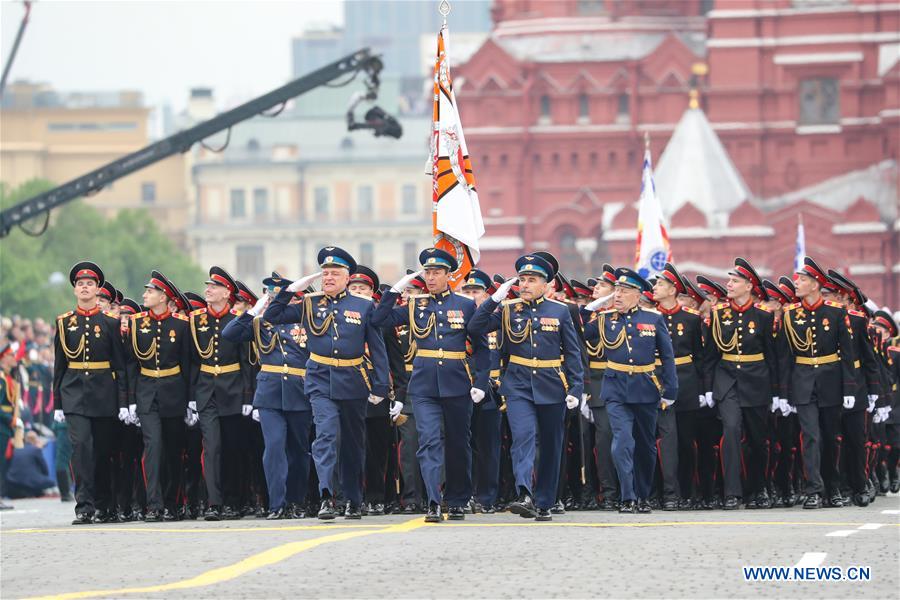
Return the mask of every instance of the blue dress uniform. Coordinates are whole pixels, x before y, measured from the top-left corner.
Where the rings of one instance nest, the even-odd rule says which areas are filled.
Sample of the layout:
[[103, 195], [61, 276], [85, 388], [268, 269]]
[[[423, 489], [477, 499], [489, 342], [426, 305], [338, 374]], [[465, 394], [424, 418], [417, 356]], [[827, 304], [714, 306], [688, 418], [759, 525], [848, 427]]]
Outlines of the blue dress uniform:
[[[470, 429], [473, 403], [470, 391], [474, 386], [487, 394], [490, 356], [485, 336], [481, 334], [468, 334], [466, 327], [475, 313], [475, 301], [448, 289], [436, 294], [410, 296], [407, 306], [394, 307], [400, 294], [392, 290], [385, 293], [373, 316], [373, 323], [380, 327], [409, 326], [410, 344], [416, 343], [413, 352], [413, 368], [407, 388], [407, 397], [412, 402], [419, 438], [418, 456], [430, 507], [434, 509], [441, 504], [442, 471], [447, 470], [443, 497], [449, 508], [451, 519], [464, 518], [463, 508], [472, 495]], [[456, 271], [457, 260], [445, 251], [431, 248], [420, 253], [419, 261], [426, 269], [439, 268]], [[472, 346], [471, 366], [467, 348], [469, 339]], [[439, 508], [437, 514], [428, 516], [439, 519]]]
[[[657, 412], [661, 397], [673, 400], [679, 395], [672, 343], [665, 320], [659, 313], [636, 306], [624, 313], [614, 310], [602, 311], [597, 319], [585, 326], [585, 338], [592, 342], [599, 340], [605, 349], [607, 361], [601, 395], [607, 409], [613, 434], [612, 453], [619, 479], [622, 511], [632, 512], [635, 499], [645, 503], [650, 495], [656, 461], [656, 448], [655, 441]], [[631, 269], [616, 269], [617, 286], [633, 287], [643, 291], [651, 290], [650, 284]], [[654, 373], [657, 356], [661, 363], [658, 376]]]
[[[322, 518], [333, 518], [334, 473], [338, 457], [338, 436], [340, 436], [340, 486], [356, 516], [362, 501], [362, 484], [365, 455], [365, 421], [367, 396], [372, 395], [384, 398], [388, 395], [388, 361], [381, 332], [372, 322], [373, 303], [371, 299], [356, 296], [343, 291], [333, 296], [320, 292], [305, 294], [302, 304], [288, 305], [294, 294], [284, 289], [276, 296], [264, 314], [264, 319], [274, 325], [286, 323], [297, 324], [306, 331], [310, 355], [306, 365], [304, 391], [312, 406], [316, 437], [312, 445], [312, 452], [323, 500]], [[341, 267], [353, 271], [356, 265], [355, 260], [344, 250], [334, 247], [320, 249], [318, 260], [320, 267]], [[367, 347], [374, 367], [370, 374], [365, 371], [362, 361]]]
[[[568, 307], [562, 303], [542, 297], [531, 301], [519, 298], [498, 303], [490, 297], [479, 307], [469, 326], [469, 332], [475, 336], [499, 330], [499, 347], [508, 354], [509, 362], [503, 374], [499, 392], [507, 400], [507, 413], [513, 439], [511, 450], [514, 472], [520, 499], [511, 508], [531, 503], [530, 498], [534, 489], [534, 505], [540, 512], [548, 511], [555, 503], [560, 470], [566, 411], [565, 397], [569, 395], [581, 398], [584, 374], [579, 340]], [[536, 274], [550, 281], [556, 273], [549, 262], [535, 255], [525, 255], [515, 263], [518, 274]], [[536, 485], [532, 485], [535, 468], [536, 440], [540, 437], [541, 459], [537, 469]], [[524, 517], [535, 516], [527, 510], [518, 513]]]
[[[309, 474], [309, 438], [312, 421], [312, 409], [304, 390], [304, 380], [309, 353], [306, 347], [306, 334], [299, 324], [286, 323], [277, 326], [246, 312], [226, 326], [222, 333], [223, 338], [236, 343], [252, 342], [259, 358], [259, 370], [253, 405], [258, 411], [265, 445], [263, 460], [269, 499], [269, 519], [288, 518], [294, 515], [287, 510], [287, 504], [303, 502], [306, 497]], [[267, 278], [263, 283], [271, 287], [283, 288], [292, 282], [282, 279]]]

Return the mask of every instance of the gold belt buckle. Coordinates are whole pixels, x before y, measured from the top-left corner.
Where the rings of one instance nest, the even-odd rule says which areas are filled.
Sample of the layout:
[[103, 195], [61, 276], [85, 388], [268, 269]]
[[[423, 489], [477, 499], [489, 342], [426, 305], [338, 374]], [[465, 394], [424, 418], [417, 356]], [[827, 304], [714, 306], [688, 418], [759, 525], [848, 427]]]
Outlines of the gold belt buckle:
[[214, 370], [214, 375], [218, 376], [221, 372], [221, 368], [220, 365], [215, 365]]
[[537, 368], [538, 364], [538, 360], [536, 357], [532, 357], [531, 361], [532, 363], [532, 365], [530, 365], [534, 368]]
[[439, 359], [443, 359], [444, 357], [444, 352], [442, 348], [440, 348], [437, 352], [437, 356]]
[[284, 374], [288, 374], [289, 370], [289, 368], [287, 364], [283, 365], [282, 371]]
[[635, 366], [632, 364], [633, 365], [629, 365], [629, 375], [633, 375]]

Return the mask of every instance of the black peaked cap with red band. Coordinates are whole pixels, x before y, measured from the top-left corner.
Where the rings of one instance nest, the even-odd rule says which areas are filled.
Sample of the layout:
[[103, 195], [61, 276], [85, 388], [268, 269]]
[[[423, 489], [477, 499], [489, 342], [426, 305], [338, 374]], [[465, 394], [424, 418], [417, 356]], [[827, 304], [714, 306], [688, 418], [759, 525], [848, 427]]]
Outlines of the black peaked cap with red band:
[[76, 282], [81, 279], [92, 279], [97, 282], [98, 287], [102, 287], [105, 282], [105, 278], [103, 272], [98, 265], [89, 261], [82, 261], [74, 265], [70, 271], [69, 278], [73, 288]]

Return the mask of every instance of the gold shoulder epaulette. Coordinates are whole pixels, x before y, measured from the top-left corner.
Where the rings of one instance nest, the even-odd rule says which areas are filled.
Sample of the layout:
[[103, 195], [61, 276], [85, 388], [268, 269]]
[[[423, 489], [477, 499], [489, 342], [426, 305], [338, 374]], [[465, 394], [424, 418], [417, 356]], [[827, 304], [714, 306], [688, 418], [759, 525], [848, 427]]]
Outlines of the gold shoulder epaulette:
[[106, 310], [108, 311], [103, 311], [103, 314], [108, 317], [118, 320], [120, 318], [119, 317], [110, 311]]
[[423, 298], [431, 298], [430, 294], [410, 294], [408, 297], [409, 300], [417, 300]]
[[787, 311], [795, 309], [801, 306], [801, 302], [797, 302], [785, 306], [783, 311]]
[[150, 314], [149, 313], [148, 311], [142, 311], [144, 312], [139, 312], [132, 315], [131, 314], [131, 319], [133, 320], [137, 320], [138, 318], [142, 318]]
[[191, 312], [190, 315], [192, 317], [196, 315], [201, 315], [206, 313], [208, 308], [204, 307], [203, 308], [199, 308]]
[[729, 306], [729, 302], [720, 302], [714, 306], [714, 309], [718, 310], [719, 309], [727, 308]]
[[603, 309], [598, 311], [597, 310], [598, 314], [610, 314], [618, 311], [615, 310], [617, 309], [611, 308], [606, 308], [608, 309]]
[[850, 309], [847, 310], [848, 314], [858, 317], [860, 317], [865, 318], [866, 314], [861, 311], [854, 310]]
[[244, 312], [242, 311], [241, 311], [236, 308], [233, 308], [229, 311], [232, 315], [239, 316]]
[[690, 314], [697, 315], [701, 315], [700, 311], [692, 308], [686, 307], [682, 307], [682, 310]]
[[834, 307], [844, 309], [844, 305], [841, 304], [833, 301], [827, 300], [823, 302], [825, 303], [823, 304]]
[[515, 298], [511, 299], [506, 299], [501, 301], [501, 305], [511, 305], [523, 302], [524, 301], [520, 298]]
[[303, 296], [305, 298], [310, 297], [308, 298], [316, 297], [324, 295], [324, 291], [314, 291], [316, 292], [304, 293]]
[[64, 319], [74, 314], [76, 312], [73, 310], [71, 310], [67, 312], [59, 315], [57, 317], [58, 321], [60, 319]]
[[185, 321], [190, 321], [189, 317], [179, 312], [175, 312], [177, 313], [173, 313], [173, 317], [180, 320]]
[[760, 302], [754, 304], [755, 307], [766, 312], [772, 312], [764, 303]]

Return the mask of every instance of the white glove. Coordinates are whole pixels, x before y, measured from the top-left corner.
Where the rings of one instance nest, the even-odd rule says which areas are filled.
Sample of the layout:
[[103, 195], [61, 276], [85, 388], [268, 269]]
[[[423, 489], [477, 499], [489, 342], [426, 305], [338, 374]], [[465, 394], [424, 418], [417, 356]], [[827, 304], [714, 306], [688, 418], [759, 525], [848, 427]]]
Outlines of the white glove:
[[475, 404], [479, 404], [485, 397], [485, 392], [477, 388], [473, 387], [470, 390], [470, 394], [471, 398]]
[[610, 293], [610, 295], [604, 296], [594, 300], [586, 305], [585, 309], [589, 311], [595, 311], [599, 309], [611, 299], [615, 295]]
[[252, 405], [248, 404], [243, 404], [242, 407], [242, 413], [243, 417], [250, 416], [253, 410], [253, 409]]
[[136, 418], [134, 422], [134, 423], [137, 427], [141, 427], [141, 423], [139, 418]]
[[392, 420], [396, 420], [396, 418], [400, 415], [404, 405], [402, 402], [396, 401], [391, 401], [389, 409], [389, 413]]
[[780, 399], [776, 396], [772, 398], [772, 402], [770, 410], [773, 414], [781, 408]]
[[188, 408], [194, 412], [198, 412], [197, 407], [196, 401], [189, 401], [188, 404]]
[[571, 409], [577, 407], [579, 404], [579, 399], [576, 397], [571, 395], [567, 395], [565, 399], [567, 409]]
[[64, 413], [62, 410], [54, 410], [54, 414], [53, 417], [54, 421], [58, 423], [62, 423], [65, 422], [65, 418]]
[[713, 398], [712, 392], [710, 391], [705, 393], [706, 401], [707, 406], [710, 408], [714, 408], [715, 404], [715, 400]]
[[260, 417], [259, 410], [257, 409], [253, 409], [252, 412], [251, 417], [254, 421], [258, 422], [260, 421]]
[[843, 396], [843, 408], [849, 410], [853, 409], [855, 402], [855, 396]]
[[882, 422], [882, 413], [880, 408], [877, 408], [872, 418], [873, 423], [877, 424]]
[[706, 398], [705, 394], [700, 394], [699, 397], [699, 405], [701, 408], [705, 406], [706, 406]]
[[789, 416], [794, 409], [793, 409], [786, 399], [779, 399], [779, 407], [783, 417]]
[[875, 405], [879, 397], [877, 394], [871, 394], [867, 396], [868, 404], [867, 412], [872, 413], [875, 409]]
[[24, 429], [24, 422], [21, 418], [17, 418], [15, 424], [15, 428], [19, 428]]
[[293, 293], [304, 290], [308, 287], [311, 282], [322, 276], [322, 272], [318, 272], [311, 275], [303, 277], [293, 282], [287, 287], [287, 291]]
[[886, 407], [882, 407], [877, 409], [881, 415], [881, 421], [884, 422], [888, 420], [892, 407], [887, 405]]
[[255, 317], [261, 314], [264, 310], [268, 304], [270, 297], [268, 294], [264, 294], [261, 298], [258, 299], [254, 306], [247, 311], [251, 316]]
[[588, 422], [593, 423], [594, 419], [593, 414], [588, 404], [589, 395], [585, 393], [582, 395], [582, 399], [580, 407], [580, 412]]
[[186, 409], [186, 413], [184, 419], [185, 424], [189, 427], [192, 425], [193, 416], [195, 413], [190, 408]]
[[370, 394], [368, 398], [368, 400], [371, 404], [376, 405], [380, 404], [383, 400], [384, 398]]
[[137, 405], [135, 404], [130, 404], [128, 408], [129, 416], [126, 422], [130, 424], [134, 424], [137, 419], [137, 415], [136, 411]]
[[659, 405], [662, 410], [666, 410], [672, 405], [675, 403], [675, 400], [671, 400], [663, 398], [661, 398], [660, 403]]
[[118, 420], [119, 420], [124, 423], [127, 423], [127, 419], [129, 418], [129, 413], [128, 408], [124, 407], [120, 407], [118, 413]]
[[400, 293], [404, 291], [410, 285], [413, 280], [424, 272], [424, 270], [420, 270], [415, 272], [408, 274], [402, 278], [395, 284], [391, 287], [391, 291], [396, 293]]
[[512, 287], [518, 280], [518, 277], [512, 277], [499, 286], [497, 290], [492, 294], [491, 299], [495, 302], [500, 302], [507, 297], [509, 291]]

